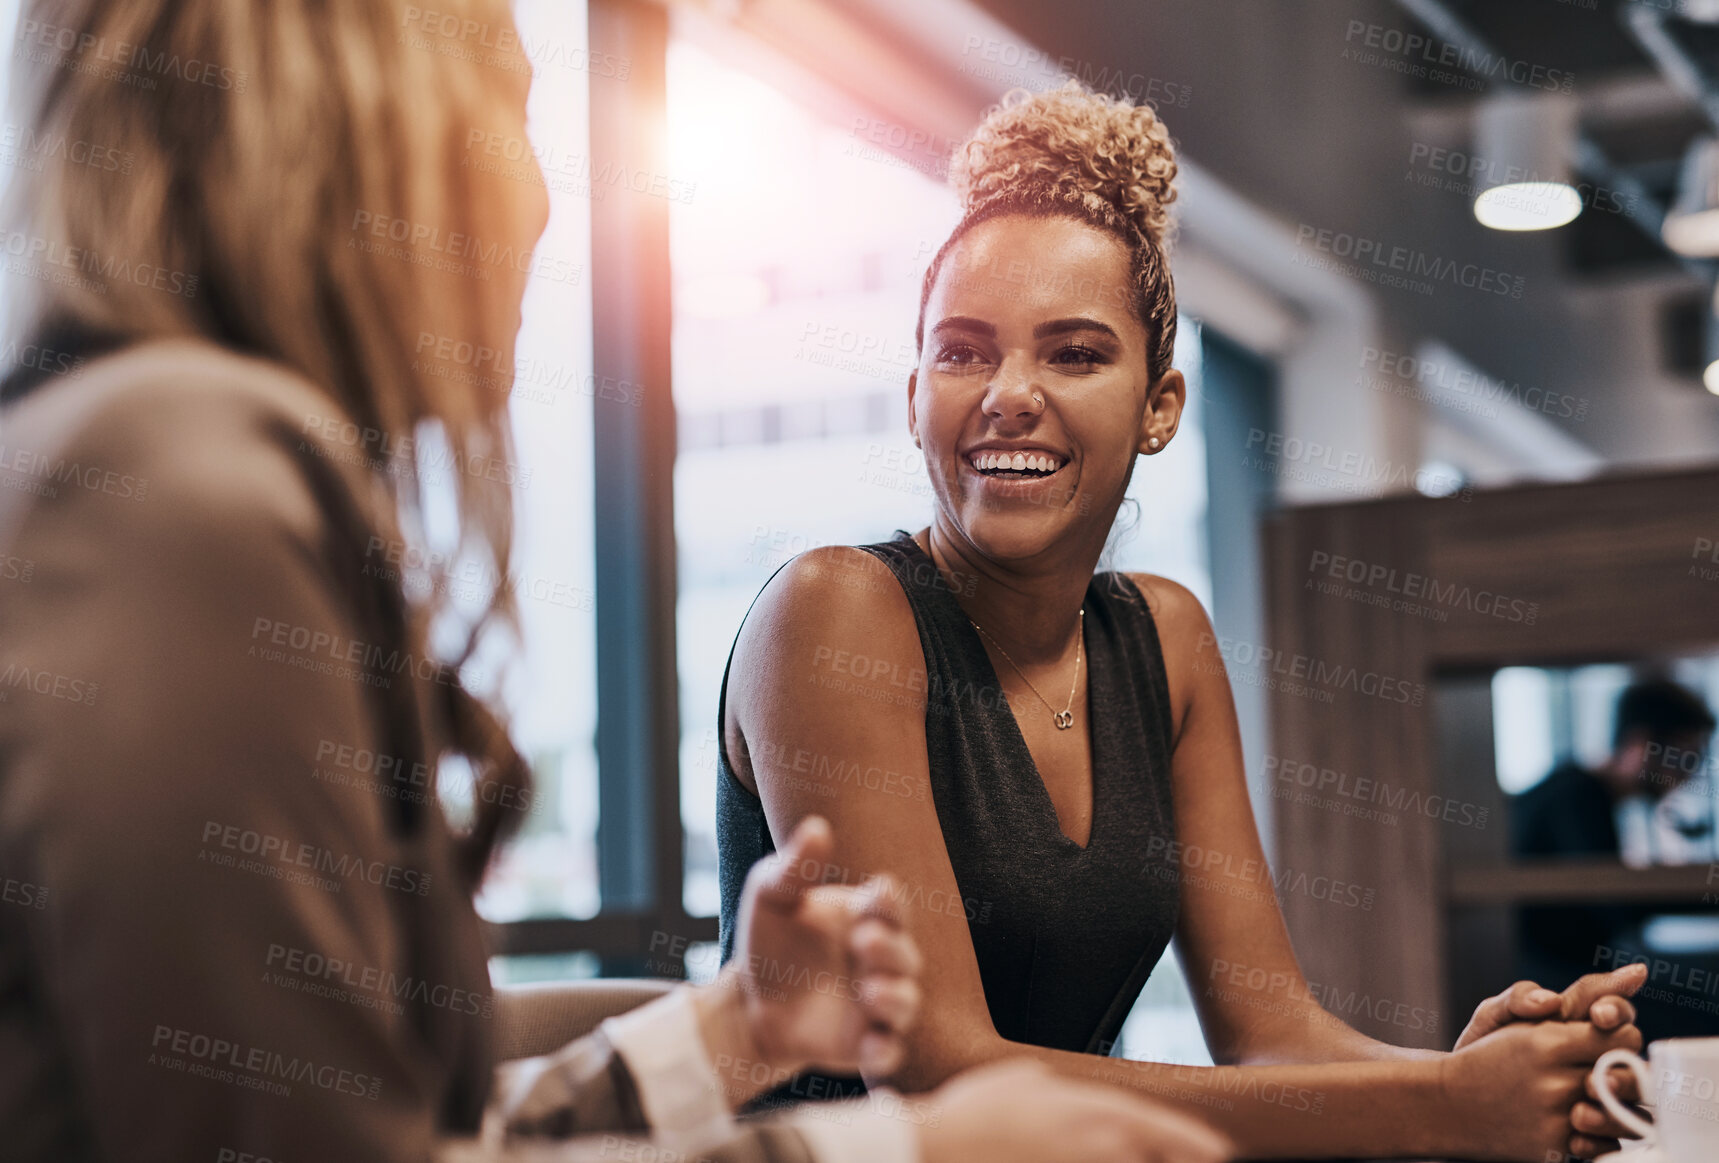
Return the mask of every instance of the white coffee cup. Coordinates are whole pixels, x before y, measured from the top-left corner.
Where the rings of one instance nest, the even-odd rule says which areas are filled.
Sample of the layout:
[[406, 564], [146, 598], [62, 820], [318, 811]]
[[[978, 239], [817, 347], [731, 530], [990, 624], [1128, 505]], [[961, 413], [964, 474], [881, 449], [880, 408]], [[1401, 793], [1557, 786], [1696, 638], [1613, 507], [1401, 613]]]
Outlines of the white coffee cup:
[[[1627, 1049], [1616, 1049], [1601, 1055], [1591, 1071], [1595, 1090], [1606, 1110], [1620, 1123], [1640, 1134], [1649, 1146], [1657, 1148], [1665, 1163], [1712, 1163], [1719, 1158], [1719, 1038], [1664, 1039], [1650, 1044], [1648, 1062]], [[1655, 1122], [1649, 1123], [1625, 1106], [1610, 1089], [1609, 1070], [1618, 1064], [1629, 1068], [1637, 1079], [1643, 1101], [1654, 1106]]]

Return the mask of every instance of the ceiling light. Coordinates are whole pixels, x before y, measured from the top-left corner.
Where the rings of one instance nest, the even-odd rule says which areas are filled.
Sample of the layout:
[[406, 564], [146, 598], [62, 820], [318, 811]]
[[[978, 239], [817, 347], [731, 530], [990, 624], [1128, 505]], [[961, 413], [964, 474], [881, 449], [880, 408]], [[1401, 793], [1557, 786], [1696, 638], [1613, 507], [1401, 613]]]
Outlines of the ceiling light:
[[1502, 231], [1529, 231], [1549, 229], [1567, 224], [1580, 214], [1582, 203], [1580, 194], [1565, 182], [1520, 182], [1491, 187], [1480, 194], [1475, 201], [1474, 212], [1478, 221], [1489, 228]]
[[1678, 254], [1690, 257], [1719, 257], [1719, 142], [1710, 137], [1699, 137], [1691, 144], [1684, 157], [1675, 202], [1662, 224], [1662, 236], [1667, 246]]
[[1704, 321], [1703, 343], [1707, 362], [1702, 375], [1702, 382], [1709, 393], [1719, 396], [1719, 292], [1716, 292], [1715, 306], [1709, 309]]
[[1476, 117], [1476, 153], [1483, 164], [1480, 174], [1483, 189], [1474, 201], [1475, 218], [1489, 228], [1505, 231], [1534, 231], [1563, 226], [1581, 214], [1582, 197], [1571, 185], [1569, 160], [1576, 130], [1577, 108], [1574, 101], [1558, 95], [1505, 94], [1485, 101]]

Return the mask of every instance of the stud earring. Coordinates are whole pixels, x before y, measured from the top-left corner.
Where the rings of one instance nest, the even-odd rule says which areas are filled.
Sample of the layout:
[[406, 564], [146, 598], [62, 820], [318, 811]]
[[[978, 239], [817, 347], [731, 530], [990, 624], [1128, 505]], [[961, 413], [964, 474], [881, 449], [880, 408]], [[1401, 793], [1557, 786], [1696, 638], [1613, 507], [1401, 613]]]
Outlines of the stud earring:
[[1162, 441], [1156, 436], [1149, 438], [1148, 445], [1150, 450], [1155, 452], [1162, 447]]

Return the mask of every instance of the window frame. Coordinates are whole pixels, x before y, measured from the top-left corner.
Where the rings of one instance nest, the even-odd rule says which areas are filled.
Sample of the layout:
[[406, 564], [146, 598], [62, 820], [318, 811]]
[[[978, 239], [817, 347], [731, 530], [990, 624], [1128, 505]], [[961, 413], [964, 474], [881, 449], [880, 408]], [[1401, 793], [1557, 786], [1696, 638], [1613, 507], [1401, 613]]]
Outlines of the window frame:
[[[601, 975], [684, 976], [684, 953], [693, 943], [717, 940], [717, 918], [689, 916], [682, 901], [683, 831], [680, 819], [679, 718], [675, 631], [676, 575], [673, 494], [676, 430], [671, 371], [671, 311], [668, 201], [617, 183], [591, 204], [592, 355], [594, 383], [630, 384], [634, 404], [593, 391], [594, 554], [595, 558], [598, 825], [596, 840], [601, 907], [596, 918], [531, 918], [489, 925], [492, 953], [503, 956], [587, 952], [597, 956]], [[589, 0], [589, 43], [603, 45], [606, 55], [629, 63], [624, 77], [590, 77], [590, 150], [594, 169], [611, 161], [651, 173], [664, 171], [661, 156], [641, 157], [641, 152], [661, 148], [670, 21], [667, 7], [638, 0]]]

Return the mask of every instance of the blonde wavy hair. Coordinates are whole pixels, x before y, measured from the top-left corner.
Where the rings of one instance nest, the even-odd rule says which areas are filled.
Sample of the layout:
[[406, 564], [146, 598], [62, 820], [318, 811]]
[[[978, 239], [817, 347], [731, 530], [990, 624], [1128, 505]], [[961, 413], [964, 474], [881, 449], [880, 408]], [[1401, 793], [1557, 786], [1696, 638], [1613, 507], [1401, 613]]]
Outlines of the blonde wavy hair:
[[[518, 305], [478, 279], [430, 280], [412, 264], [353, 243], [360, 214], [379, 212], [472, 235], [496, 232], [500, 206], [481, 206], [459, 167], [469, 126], [493, 124], [530, 69], [475, 64], [408, 42], [406, 5], [390, 0], [30, 0], [20, 29], [59, 52], [15, 53], [14, 115], [37, 140], [96, 143], [121, 166], [79, 164], [64, 150], [49, 151], [38, 170], [20, 173], [7, 204], [7, 224], [37, 244], [104, 256], [76, 279], [49, 283], [15, 308], [10, 325], [18, 335], [65, 326], [125, 341], [195, 337], [285, 366], [331, 395], [361, 425], [396, 449], [427, 425], [439, 430], [454, 458], [511, 458], [504, 397], [433, 375], [414, 359], [416, 341], [434, 320], [463, 320], [469, 338], [511, 358]], [[513, 504], [507, 483], [456, 472], [462, 550], [507, 577]], [[496, 779], [520, 783], [525, 770], [498, 719], [454, 682], [446, 711], [455, 744]], [[406, 537], [423, 541], [423, 496], [415, 473], [379, 448], [373, 463], [396, 499]], [[468, 658], [486, 624], [516, 624], [512, 590], [499, 583], [452, 668]], [[507, 822], [480, 812], [469, 839], [467, 866], [475, 881]], [[442, 0], [441, 12], [499, 27], [512, 21], [505, 0]], [[417, 649], [448, 599], [433, 586], [407, 621]], [[102, 267], [170, 272], [195, 293], [170, 294]], [[115, 69], [117, 58], [143, 68]]]
[[1058, 89], [1035, 93], [1020, 88], [1009, 92], [953, 154], [950, 176], [964, 213], [926, 271], [915, 339], [922, 345], [925, 308], [948, 253], [965, 234], [981, 222], [1006, 215], [1073, 217], [1121, 240], [1130, 255], [1130, 290], [1135, 308], [1149, 335], [1149, 369], [1154, 381], [1170, 369], [1176, 329], [1175, 294], [1168, 264], [1171, 224], [1168, 206], [1175, 200], [1176, 154], [1166, 126], [1153, 109], [1091, 90], [1075, 79]]

